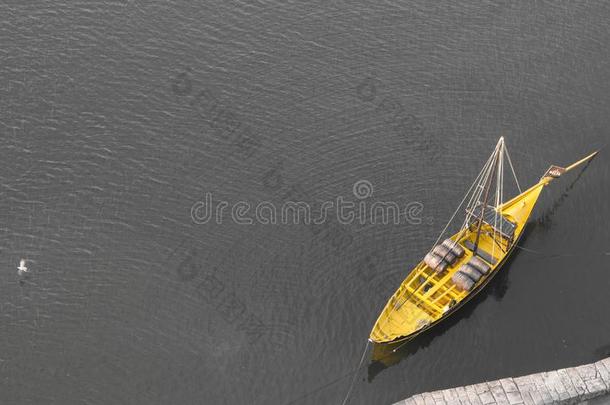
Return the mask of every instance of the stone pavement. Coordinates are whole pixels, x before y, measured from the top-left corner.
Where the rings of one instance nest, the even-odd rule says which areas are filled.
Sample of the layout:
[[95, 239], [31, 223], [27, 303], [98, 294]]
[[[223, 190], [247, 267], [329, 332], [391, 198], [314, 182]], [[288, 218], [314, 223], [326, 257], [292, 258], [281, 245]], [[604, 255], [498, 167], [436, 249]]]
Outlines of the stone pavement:
[[461, 387], [419, 394], [397, 403], [395, 405], [497, 405], [579, 404], [591, 399], [590, 404], [610, 404], [610, 374], [610, 357], [596, 363], [512, 378], [506, 378], [494, 381]]

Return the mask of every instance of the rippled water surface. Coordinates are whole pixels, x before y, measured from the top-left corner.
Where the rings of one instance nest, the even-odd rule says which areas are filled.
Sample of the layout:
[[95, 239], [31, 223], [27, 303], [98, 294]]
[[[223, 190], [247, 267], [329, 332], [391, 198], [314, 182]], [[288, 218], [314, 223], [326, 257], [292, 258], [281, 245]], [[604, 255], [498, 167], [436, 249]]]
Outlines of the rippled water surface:
[[[610, 99], [610, 7], [603, 3], [539, 2], [497, 5], [488, 2], [240, 1], [180, 2], [176, 1], [26, 2], [7, 0], [0, 5], [0, 402], [8, 404], [341, 404], [371, 328], [385, 301], [438, 235], [499, 137], [504, 135], [522, 184], [534, 183], [551, 163], [566, 165], [608, 142]], [[450, 320], [393, 354], [378, 347], [368, 353], [357, 375], [349, 404], [388, 404], [417, 392], [594, 361], [610, 353], [608, 241], [610, 157], [605, 149], [586, 170], [557, 181], [543, 193], [522, 244], [544, 255], [519, 250], [486, 289]], [[226, 214], [222, 223], [195, 224], [190, 209], [209, 192], [218, 200], [280, 203], [293, 199], [317, 204], [341, 196], [353, 199], [352, 185], [362, 179], [373, 185], [371, 200], [422, 203], [421, 223], [326, 225], [234, 224]], [[30, 278], [17, 277], [19, 258], [27, 258]]]

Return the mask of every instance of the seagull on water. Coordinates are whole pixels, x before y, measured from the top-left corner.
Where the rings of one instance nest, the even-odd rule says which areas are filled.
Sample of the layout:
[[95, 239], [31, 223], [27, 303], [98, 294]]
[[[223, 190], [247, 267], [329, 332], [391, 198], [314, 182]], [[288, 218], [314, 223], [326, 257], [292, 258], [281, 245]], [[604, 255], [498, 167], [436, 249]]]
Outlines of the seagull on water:
[[26, 260], [25, 259], [21, 259], [20, 262], [20, 264], [18, 268], [18, 273], [19, 275], [23, 275], [26, 273], [28, 273], [28, 269], [25, 264], [26, 264]]

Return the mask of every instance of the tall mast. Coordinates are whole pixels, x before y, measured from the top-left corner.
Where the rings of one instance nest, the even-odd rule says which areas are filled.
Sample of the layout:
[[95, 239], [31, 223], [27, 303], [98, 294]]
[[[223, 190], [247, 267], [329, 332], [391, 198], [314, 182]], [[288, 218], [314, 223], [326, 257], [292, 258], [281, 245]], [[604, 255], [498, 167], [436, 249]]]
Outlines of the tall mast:
[[474, 243], [474, 247], [473, 254], [477, 253], [483, 221], [485, 210], [486, 209], [489, 196], [489, 191], [491, 187], [492, 180], [499, 162], [498, 157], [504, 145], [504, 140], [502, 136], [498, 142], [493, 160], [492, 166], [486, 182], [484, 198], [480, 216], [478, 221], [477, 228], [477, 233], [476, 238]]

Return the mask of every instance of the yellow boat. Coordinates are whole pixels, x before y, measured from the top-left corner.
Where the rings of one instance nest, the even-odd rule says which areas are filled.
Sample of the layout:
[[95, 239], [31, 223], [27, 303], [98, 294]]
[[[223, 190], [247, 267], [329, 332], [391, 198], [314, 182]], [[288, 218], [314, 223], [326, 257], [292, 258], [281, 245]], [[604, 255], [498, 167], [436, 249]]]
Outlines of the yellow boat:
[[387, 303], [371, 331], [369, 340], [376, 343], [388, 343], [410, 339], [432, 327], [452, 314], [484, 287], [500, 269], [515, 247], [520, 237], [543, 188], [556, 178], [594, 157], [597, 151], [567, 167], [551, 166], [536, 184], [524, 191], [503, 203], [503, 186], [504, 164], [508, 163], [514, 176], [514, 169], [502, 137], [453, 216], [452, 220], [467, 201], [465, 218], [459, 231], [439, 243], [452, 221], [447, 225], [432, 248], [421, 262], [413, 269]]

